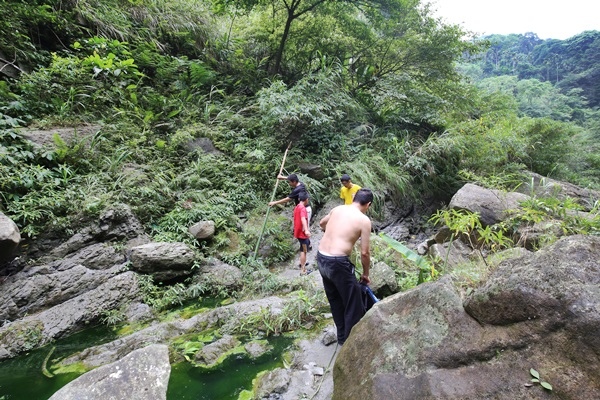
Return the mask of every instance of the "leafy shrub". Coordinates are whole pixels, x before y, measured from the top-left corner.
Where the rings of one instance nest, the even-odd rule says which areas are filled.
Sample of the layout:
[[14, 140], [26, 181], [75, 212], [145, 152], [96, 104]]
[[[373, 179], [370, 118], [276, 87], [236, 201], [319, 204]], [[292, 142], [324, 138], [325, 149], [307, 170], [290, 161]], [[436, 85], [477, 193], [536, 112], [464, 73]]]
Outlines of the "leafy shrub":
[[75, 42], [73, 47], [81, 53], [80, 57], [73, 55], [63, 57], [53, 53], [51, 65], [39, 69], [29, 74], [23, 75], [20, 84], [23, 100], [28, 110], [38, 116], [54, 115], [63, 120], [85, 118], [85, 114], [98, 117], [113, 107], [136, 102], [137, 98], [135, 93], [138, 82], [142, 76], [132, 58], [127, 43], [95, 37], [81, 42]]
[[550, 120], [551, 119], [536, 119], [527, 121], [525, 135], [528, 141], [527, 151], [529, 156], [529, 162], [531, 170], [545, 176], [549, 176], [552, 174], [556, 176], [563, 176], [564, 172], [564, 166], [571, 155], [571, 142], [578, 129], [573, 125]]

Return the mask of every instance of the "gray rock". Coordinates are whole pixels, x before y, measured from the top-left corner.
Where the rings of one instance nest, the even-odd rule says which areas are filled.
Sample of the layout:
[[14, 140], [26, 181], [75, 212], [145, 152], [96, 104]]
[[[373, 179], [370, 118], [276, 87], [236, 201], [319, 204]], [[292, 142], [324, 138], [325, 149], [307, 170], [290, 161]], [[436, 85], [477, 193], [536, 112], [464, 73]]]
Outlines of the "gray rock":
[[323, 376], [324, 374], [324, 368], [319, 366], [314, 362], [309, 362], [308, 364], [304, 364], [302, 367], [313, 375], [319, 376]]
[[0, 265], [11, 260], [18, 245], [21, 239], [20, 232], [16, 224], [4, 214], [0, 211]]
[[187, 151], [192, 152], [198, 149], [202, 150], [202, 152], [210, 154], [221, 154], [220, 150], [217, 150], [212, 141], [208, 138], [204, 137], [200, 137], [190, 141], [185, 144], [184, 147]]
[[430, 246], [430, 244], [426, 241], [418, 244], [417, 249], [417, 253], [422, 256], [427, 254]]
[[189, 275], [194, 262], [195, 256], [193, 250], [184, 243], [172, 243], [163, 242], [159, 243], [150, 243], [139, 246], [133, 247], [130, 254], [131, 269], [138, 272], [152, 275], [156, 281], [165, 281]]
[[214, 221], [201, 221], [188, 228], [189, 233], [197, 239], [201, 240], [206, 239], [210, 239], [214, 236], [215, 232], [215, 225]]
[[518, 239], [517, 243], [529, 250], [533, 250], [543, 246], [546, 243], [551, 242], [565, 235], [562, 226], [561, 221], [555, 220], [549, 220], [534, 223], [531, 225], [527, 225], [519, 226], [516, 232]]
[[406, 241], [411, 236], [410, 231], [408, 226], [404, 224], [400, 224], [396, 225], [392, 225], [387, 227], [382, 231], [395, 240], [400, 241]]
[[141, 347], [146, 343], [166, 343], [173, 338], [187, 334], [206, 330], [215, 327], [220, 327], [221, 333], [230, 331], [230, 325], [234, 325], [241, 319], [253, 314], [267, 310], [274, 316], [280, 314], [288, 299], [284, 300], [278, 297], [270, 297], [261, 299], [236, 303], [214, 309], [208, 312], [196, 315], [188, 319], [165, 322], [153, 325], [111, 342], [89, 348], [79, 353], [73, 355], [62, 361], [61, 365], [66, 366], [80, 361], [86, 368], [92, 368], [115, 361], [130, 352]]
[[50, 254], [41, 258], [41, 263], [48, 263], [54, 260], [58, 260], [83, 248], [99, 242], [118, 241], [124, 241], [133, 239], [145, 235], [143, 227], [128, 205], [119, 204], [115, 204], [101, 215], [97, 223], [81, 230], [59, 246], [52, 250]]
[[567, 182], [555, 180], [527, 170], [528, 180], [517, 188], [518, 192], [531, 196], [542, 197], [556, 197], [560, 199], [572, 198], [576, 200], [586, 211], [590, 211], [594, 206], [594, 201], [600, 198], [600, 192], [598, 191], [580, 187], [576, 185]]
[[529, 196], [520, 193], [510, 192], [505, 192], [483, 188], [473, 184], [465, 184], [452, 198], [449, 205], [449, 208], [460, 210], [466, 210], [473, 213], [478, 212], [480, 215], [480, 221], [485, 226], [492, 225], [502, 221], [511, 215], [511, 211], [519, 209], [519, 202], [529, 199]]
[[298, 166], [303, 174], [305, 174], [314, 179], [319, 180], [326, 178], [321, 165], [304, 162], [299, 162]]
[[290, 383], [291, 377], [290, 371], [282, 368], [278, 368], [268, 372], [260, 377], [256, 385], [255, 395], [260, 398], [267, 397], [271, 394], [275, 393], [280, 394], [286, 392]]
[[226, 335], [214, 342], [205, 346], [197, 352], [195, 356], [195, 360], [200, 363], [205, 364], [209, 367], [215, 365], [224, 354], [232, 350], [236, 347], [240, 345], [239, 340], [233, 336], [229, 335]]
[[27, 268], [9, 277], [0, 284], [0, 321], [4, 322], [22, 317], [59, 304], [81, 295], [88, 291], [96, 289], [113, 277], [124, 271], [124, 264], [115, 266], [106, 270], [91, 270], [82, 265], [67, 260], [45, 265]]
[[76, 127], [67, 127], [69, 128], [58, 127], [40, 130], [24, 128], [18, 130], [19, 134], [31, 142], [37, 147], [49, 148], [53, 149], [57, 147], [54, 140], [54, 135], [58, 135], [61, 139], [67, 143], [72, 143], [80, 139], [84, 139], [97, 133], [103, 127], [100, 125], [80, 125]]
[[129, 207], [123, 204], [116, 204], [100, 216], [98, 225], [92, 228], [91, 232], [97, 241], [126, 240], [135, 238], [144, 234], [144, 229], [141, 223]]
[[379, 297], [385, 297], [395, 293], [398, 291], [398, 284], [396, 279], [394, 270], [389, 266], [383, 262], [377, 262], [372, 267], [370, 273], [371, 284], [370, 287], [373, 292]]
[[128, 305], [125, 311], [125, 316], [127, 323], [132, 323], [145, 322], [154, 319], [154, 313], [151, 307], [143, 303], [136, 302]]
[[138, 296], [137, 278], [133, 272], [127, 272], [113, 277], [96, 288], [34, 315], [27, 316], [17, 321], [5, 324], [0, 329], [0, 353], [6, 354], [10, 357], [14, 356], [21, 352], [42, 346], [52, 340], [61, 338], [87, 327], [91, 322], [98, 321], [104, 312], [117, 308], [125, 302], [136, 300]]
[[487, 259], [490, 264], [496, 265], [503, 261], [507, 259], [514, 259], [528, 255], [532, 253], [526, 249], [522, 247], [514, 247], [497, 252], [489, 255]]
[[222, 287], [231, 289], [240, 288], [243, 283], [243, 276], [242, 271], [238, 268], [214, 259], [202, 265], [199, 269], [198, 273], [194, 278], [194, 282], [207, 285], [210, 287], [215, 288]]
[[449, 241], [452, 236], [452, 232], [449, 227], [445, 226], [443, 226], [435, 233], [434, 238], [435, 242], [439, 244], [445, 243], [445, 242]]
[[471, 248], [467, 246], [459, 240], [454, 241], [441, 244], [436, 243], [429, 248], [429, 255], [435, 259], [440, 260], [446, 271], [450, 271], [462, 264], [468, 262], [473, 252]]
[[254, 340], [244, 345], [244, 348], [251, 358], [257, 358], [261, 356], [271, 350], [272, 348], [266, 340]]
[[109, 244], [103, 243], [97, 243], [84, 247], [69, 255], [65, 258], [54, 262], [49, 265], [56, 270], [64, 270], [69, 269], [71, 265], [75, 265], [80, 264], [91, 270], [104, 270], [125, 262], [126, 261], [124, 253], [119, 253], [114, 247]]
[[541, 399], [550, 395], [538, 385], [524, 386], [531, 378], [528, 370], [534, 367], [554, 388], [553, 395], [566, 399], [597, 399], [600, 392], [600, 365], [597, 360], [600, 349], [600, 337], [597, 333], [600, 326], [600, 238], [589, 236], [567, 237], [538, 252], [502, 262], [483, 287], [474, 291], [463, 306], [461, 298], [448, 277], [384, 299], [357, 324], [341, 350], [335, 366], [333, 399], [467, 399]]
[[328, 346], [332, 344], [337, 343], [337, 333], [335, 325], [331, 325], [325, 328], [324, 327], [321, 338], [321, 343], [326, 346]]
[[69, 383], [53, 395], [49, 400], [166, 400], [167, 389], [171, 370], [169, 359], [168, 346], [155, 344], [130, 353], [122, 359], [114, 363], [102, 366], [83, 375]]
[[[502, 262], [485, 285], [474, 292], [465, 302], [465, 310], [480, 322], [495, 325], [503, 325], [538, 319], [562, 325], [567, 324], [571, 327], [579, 323], [587, 326], [593, 322], [600, 324], [600, 292], [598, 288], [600, 281], [600, 237], [576, 235], [564, 238], [554, 244], [528, 256]], [[589, 344], [596, 343], [600, 352], [600, 340], [595, 338]]]

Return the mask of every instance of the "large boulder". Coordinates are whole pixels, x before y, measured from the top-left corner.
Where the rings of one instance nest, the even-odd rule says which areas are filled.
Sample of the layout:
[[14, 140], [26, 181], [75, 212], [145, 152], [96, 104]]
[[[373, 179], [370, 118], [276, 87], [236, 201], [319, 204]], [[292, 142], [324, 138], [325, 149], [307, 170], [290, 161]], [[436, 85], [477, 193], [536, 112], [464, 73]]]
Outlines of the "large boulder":
[[210, 239], [214, 236], [215, 232], [215, 225], [214, 221], [201, 221], [188, 228], [189, 233], [197, 239], [202, 240], [206, 239]]
[[52, 396], [49, 400], [166, 400], [167, 389], [171, 370], [169, 359], [168, 346], [155, 344], [132, 352], [120, 360], [88, 372], [66, 385]]
[[[195, 354], [195, 361], [208, 368], [212, 368], [221, 362], [237, 348], [241, 344], [239, 340], [233, 336], [229, 335], [226, 335], [210, 344], [206, 345]], [[243, 348], [240, 348], [240, 352], [242, 352]]]
[[104, 312], [119, 308], [122, 304], [139, 299], [139, 292], [136, 274], [130, 271], [115, 276], [97, 287], [67, 301], [33, 315], [29, 315], [16, 321], [4, 324], [0, 328], [0, 359], [13, 357], [18, 354], [44, 345], [53, 340], [61, 338], [86, 328], [89, 324], [97, 321], [102, 317]]
[[539, 371], [543, 380], [553, 385], [555, 396], [563, 399], [592, 400], [600, 397], [600, 337], [597, 333], [600, 328], [600, 241], [598, 237], [575, 236], [564, 238], [544, 250], [502, 262], [483, 287], [474, 291], [463, 306], [461, 297], [448, 277], [387, 298], [376, 304], [355, 327], [341, 350], [334, 367], [334, 399], [517, 399], [540, 399], [550, 396], [539, 384], [531, 385], [530, 367]]
[[523, 193], [509, 192], [505, 192], [497, 190], [488, 189], [469, 183], [463, 186], [452, 198], [449, 204], [449, 209], [466, 210], [473, 213], [478, 212], [480, 216], [481, 223], [485, 226], [492, 225], [502, 221], [509, 217], [511, 212], [519, 208], [519, 203], [530, 198]]
[[313, 164], [308, 162], [299, 162], [298, 165], [302, 173], [307, 175], [311, 178], [318, 180], [326, 179], [326, 176], [321, 165], [317, 164]]
[[0, 211], [0, 266], [6, 262], [10, 261], [12, 259], [14, 252], [21, 240], [20, 232], [16, 224], [4, 214]]
[[[147, 242], [149, 241], [146, 236], [142, 225], [135, 215], [127, 205], [119, 204], [115, 204], [104, 212], [95, 223], [82, 229], [66, 241], [49, 251], [43, 248], [38, 248], [37, 242], [32, 242], [33, 248], [30, 252], [33, 258], [39, 257], [38, 263], [47, 263], [62, 259], [73, 253], [79, 252], [82, 249], [103, 242], [121, 242], [134, 241], [141, 245], [140, 241]], [[92, 259], [97, 258], [93, 256], [87, 259]]]
[[65, 260], [61, 262], [56, 262], [45, 265], [27, 268], [9, 277], [0, 284], [0, 322], [2, 323], [20, 318], [27, 314], [31, 314], [56, 305], [81, 295], [86, 292], [97, 288], [113, 277], [123, 272], [125, 267], [124, 263], [116, 265], [106, 270], [93, 270], [77, 263], [72, 263]]
[[31, 142], [34, 146], [38, 148], [55, 149], [57, 146], [54, 136], [60, 137], [65, 143], [72, 144], [79, 142], [84, 143], [86, 139], [94, 135], [103, 128], [101, 125], [91, 124], [89, 125], [81, 125], [74, 127], [56, 127], [40, 130], [36, 129], [24, 128], [18, 129], [18, 133]]
[[186, 151], [191, 152], [195, 152], [197, 151], [209, 154], [215, 154], [217, 155], [222, 153], [214, 146], [212, 141], [208, 138], [204, 137], [200, 137], [189, 141], [182, 146]]
[[428, 254], [433, 258], [438, 260], [446, 271], [451, 271], [457, 267], [469, 261], [474, 254], [474, 250], [459, 240], [454, 240], [454, 241], [441, 244], [436, 243], [429, 247]]
[[560, 199], [564, 199], [568, 198], [575, 199], [586, 211], [590, 211], [594, 206], [594, 201], [600, 198], [600, 192], [595, 190], [581, 187], [567, 182], [555, 180], [538, 174], [533, 172], [527, 171], [526, 173], [529, 177], [528, 181], [518, 187], [517, 191], [527, 195], [539, 197], [556, 197]]
[[138, 272], [152, 275], [156, 281], [166, 281], [187, 276], [192, 273], [192, 268], [195, 258], [193, 250], [184, 243], [153, 242], [131, 248], [130, 254], [131, 269]]
[[370, 278], [372, 282], [370, 287], [375, 294], [380, 297], [385, 297], [395, 293], [398, 291], [398, 284], [396, 279], [394, 270], [384, 262], [377, 262], [372, 267], [370, 271]]
[[218, 290], [219, 288], [234, 289], [241, 288], [243, 284], [243, 272], [238, 268], [222, 262], [216, 259], [212, 259], [200, 267], [199, 272], [194, 278], [194, 283], [198, 283], [213, 289]]

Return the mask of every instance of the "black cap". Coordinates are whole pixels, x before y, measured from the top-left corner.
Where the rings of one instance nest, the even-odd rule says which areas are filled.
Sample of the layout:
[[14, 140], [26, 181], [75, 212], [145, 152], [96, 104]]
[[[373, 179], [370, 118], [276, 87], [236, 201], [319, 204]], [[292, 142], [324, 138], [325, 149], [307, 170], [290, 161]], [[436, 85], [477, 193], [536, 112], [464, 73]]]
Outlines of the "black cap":
[[343, 174], [340, 179], [340, 181], [350, 181], [351, 179], [349, 175], [347, 174]]

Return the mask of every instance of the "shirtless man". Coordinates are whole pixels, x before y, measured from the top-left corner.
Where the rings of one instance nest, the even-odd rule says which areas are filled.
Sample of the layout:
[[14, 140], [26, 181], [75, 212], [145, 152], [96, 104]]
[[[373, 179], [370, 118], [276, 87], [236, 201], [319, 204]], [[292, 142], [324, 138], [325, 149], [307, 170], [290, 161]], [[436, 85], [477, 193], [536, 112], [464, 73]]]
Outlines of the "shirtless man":
[[365, 215], [373, 200], [373, 193], [368, 189], [361, 189], [355, 194], [352, 204], [335, 207], [331, 212], [320, 221], [320, 225], [325, 233], [319, 244], [317, 259], [318, 266], [337, 330], [338, 345], [342, 345], [348, 337], [352, 328], [362, 317], [366, 311], [362, 301], [361, 290], [354, 273], [355, 268], [349, 258], [355, 242], [360, 238], [361, 258], [363, 273], [360, 280], [369, 285], [371, 220]]

